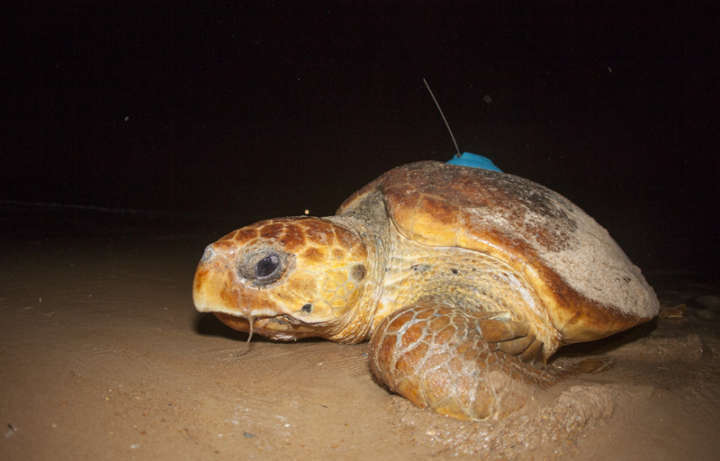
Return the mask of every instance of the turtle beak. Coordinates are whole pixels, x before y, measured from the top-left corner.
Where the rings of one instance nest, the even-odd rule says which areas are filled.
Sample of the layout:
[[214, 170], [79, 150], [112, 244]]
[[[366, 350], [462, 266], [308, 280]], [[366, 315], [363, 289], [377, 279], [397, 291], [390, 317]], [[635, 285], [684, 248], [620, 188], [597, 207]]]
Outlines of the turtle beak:
[[199, 262], [194, 276], [193, 287], [193, 300], [196, 310], [200, 312], [227, 312], [236, 315], [241, 315], [244, 313], [238, 311], [238, 307], [233, 305], [232, 300], [228, 299], [224, 287], [228, 286], [230, 265], [228, 259], [222, 254], [212, 245], [207, 246]]
[[211, 244], [205, 250], [199, 262], [194, 276], [193, 287], [193, 301], [197, 312], [220, 314], [219, 313], [239, 318], [245, 318], [274, 317], [282, 314], [275, 309], [255, 302], [253, 306], [248, 305], [248, 299], [244, 299], [242, 295], [242, 289], [237, 287], [235, 275], [234, 253], [215, 246]]

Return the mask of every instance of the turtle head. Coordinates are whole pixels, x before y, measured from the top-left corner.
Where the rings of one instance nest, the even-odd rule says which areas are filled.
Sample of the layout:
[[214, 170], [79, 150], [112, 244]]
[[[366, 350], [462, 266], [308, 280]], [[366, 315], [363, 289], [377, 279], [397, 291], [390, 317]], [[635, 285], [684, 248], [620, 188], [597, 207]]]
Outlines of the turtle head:
[[290, 340], [306, 337], [319, 337], [348, 342], [365, 340], [368, 314], [359, 314], [369, 303], [373, 284], [369, 282], [371, 266], [369, 249], [357, 232], [323, 218], [299, 217], [266, 220], [233, 231], [208, 246], [199, 263], [194, 277], [193, 298], [197, 311], [212, 312], [225, 324], [240, 331], [253, 331], [273, 339]]

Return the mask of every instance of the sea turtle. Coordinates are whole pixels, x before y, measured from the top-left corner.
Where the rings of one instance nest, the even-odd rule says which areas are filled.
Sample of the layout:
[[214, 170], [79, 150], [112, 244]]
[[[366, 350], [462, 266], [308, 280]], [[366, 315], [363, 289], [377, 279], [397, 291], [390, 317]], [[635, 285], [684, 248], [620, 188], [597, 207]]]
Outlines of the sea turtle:
[[554, 378], [544, 363], [562, 345], [599, 339], [654, 318], [660, 308], [655, 293], [605, 229], [565, 197], [534, 182], [513, 175], [425, 160], [392, 169], [350, 196], [333, 216], [320, 218], [303, 216], [265, 220], [233, 231], [206, 247], [194, 277], [193, 296], [197, 311], [214, 313], [222, 322], [236, 330], [253, 332], [281, 341], [315, 336], [343, 343], [355, 343], [370, 339], [369, 352], [370, 369], [379, 382], [416, 404], [459, 419], [498, 418], [521, 407], [527, 399], [527, 389], [552, 383]]

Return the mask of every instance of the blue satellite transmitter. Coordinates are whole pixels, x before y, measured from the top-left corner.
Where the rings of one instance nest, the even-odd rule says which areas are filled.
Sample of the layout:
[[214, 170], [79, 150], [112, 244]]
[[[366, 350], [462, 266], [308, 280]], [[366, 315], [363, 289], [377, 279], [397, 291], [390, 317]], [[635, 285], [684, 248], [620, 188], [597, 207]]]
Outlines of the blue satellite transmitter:
[[434, 102], [449, 133], [457, 153], [452, 159], [447, 162], [448, 164], [462, 166], [477, 168], [493, 171], [502, 172], [493, 162], [490, 158], [477, 154], [466, 152], [460, 153], [460, 149], [443, 111], [432, 90], [427, 80], [423, 78], [423, 82]]
[[464, 166], [494, 171], [502, 172], [493, 162], [490, 158], [480, 155], [467, 152], [463, 152], [460, 156], [455, 156], [446, 163], [453, 165]]

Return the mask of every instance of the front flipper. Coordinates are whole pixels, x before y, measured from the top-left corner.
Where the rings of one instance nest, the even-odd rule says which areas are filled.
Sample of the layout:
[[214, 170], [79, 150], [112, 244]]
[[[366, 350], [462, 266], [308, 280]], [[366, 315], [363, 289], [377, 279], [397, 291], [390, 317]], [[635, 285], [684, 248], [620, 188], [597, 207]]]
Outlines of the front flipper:
[[542, 343], [536, 340], [525, 323], [513, 321], [507, 314], [470, 313], [448, 306], [429, 303], [420, 303], [395, 312], [386, 318], [372, 337], [369, 351], [370, 367], [375, 377], [392, 391], [406, 397], [417, 406], [431, 408], [439, 413], [461, 419], [479, 419], [500, 417], [521, 408], [539, 386], [544, 387], [555, 382], [552, 375], [527, 363], [542, 357]]

